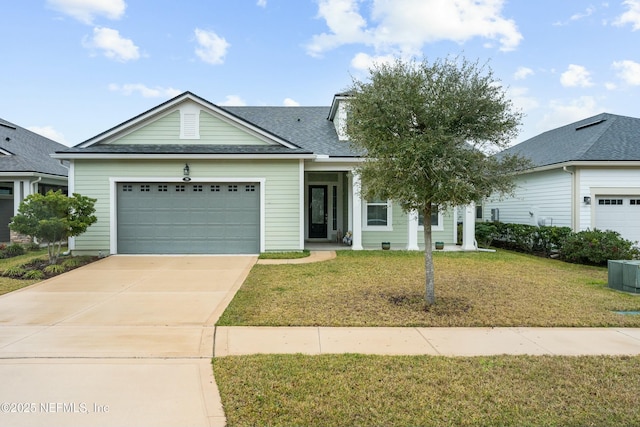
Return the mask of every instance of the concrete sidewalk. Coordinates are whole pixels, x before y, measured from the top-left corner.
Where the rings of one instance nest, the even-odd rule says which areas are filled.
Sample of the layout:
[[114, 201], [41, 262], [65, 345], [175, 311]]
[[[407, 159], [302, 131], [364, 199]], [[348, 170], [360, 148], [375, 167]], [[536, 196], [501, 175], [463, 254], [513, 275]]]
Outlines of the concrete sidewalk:
[[217, 327], [215, 332], [214, 357], [239, 355], [276, 353], [283, 354], [301, 353], [310, 355], [352, 353], [387, 355], [418, 355], [473, 356], [511, 354], [516, 355], [640, 355], [640, 328], [426, 328], [285, 327]]

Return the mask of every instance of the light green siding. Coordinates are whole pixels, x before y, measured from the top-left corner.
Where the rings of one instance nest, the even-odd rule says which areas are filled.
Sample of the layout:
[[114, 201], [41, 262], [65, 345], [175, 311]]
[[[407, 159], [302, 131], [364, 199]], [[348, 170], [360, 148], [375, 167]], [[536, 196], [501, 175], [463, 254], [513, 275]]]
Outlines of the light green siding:
[[237, 145], [268, 145], [266, 142], [246, 132], [246, 130], [242, 130], [237, 127], [230, 124], [203, 111], [200, 112], [200, 143], [212, 144]]
[[200, 139], [180, 139], [180, 111], [176, 110], [139, 128], [111, 143], [112, 144], [200, 144], [227, 145], [268, 145], [265, 141], [230, 123], [203, 110], [200, 110], [199, 119]]
[[[380, 231], [362, 230], [362, 241], [364, 249], [381, 249], [381, 242], [391, 242], [391, 249], [406, 249], [408, 245], [409, 235], [408, 226], [409, 228], [408, 217], [397, 204], [392, 203], [392, 230], [388, 231]], [[454, 244], [453, 237], [453, 220], [451, 211], [443, 214], [444, 229], [441, 231], [432, 231], [432, 235], [433, 241], [442, 241], [448, 244]], [[424, 249], [424, 240], [422, 227], [418, 229], [417, 236], [417, 241], [420, 248]]]
[[[265, 249], [271, 251], [300, 249], [300, 202], [299, 161], [280, 160], [276, 161], [204, 160], [190, 160], [191, 177], [194, 181], [202, 179], [212, 183], [219, 179], [246, 178], [265, 179], [265, 197], [263, 201], [265, 221], [264, 227]], [[181, 179], [185, 162], [176, 160], [137, 161], [133, 160], [75, 160], [75, 192], [98, 199], [96, 206], [97, 223], [93, 225], [82, 235], [76, 238], [76, 251], [83, 252], [111, 251], [110, 244], [111, 190], [109, 178], [137, 178], [149, 180], [172, 179]]]

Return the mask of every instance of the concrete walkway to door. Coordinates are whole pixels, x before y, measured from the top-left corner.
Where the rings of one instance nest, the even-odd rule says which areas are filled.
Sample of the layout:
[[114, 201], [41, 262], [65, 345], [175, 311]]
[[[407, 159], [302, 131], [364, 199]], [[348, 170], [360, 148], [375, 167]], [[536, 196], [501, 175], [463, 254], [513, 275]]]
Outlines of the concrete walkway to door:
[[224, 426], [225, 419], [211, 367], [215, 323], [256, 262], [256, 256], [112, 256], [76, 270], [0, 297], [0, 426]]

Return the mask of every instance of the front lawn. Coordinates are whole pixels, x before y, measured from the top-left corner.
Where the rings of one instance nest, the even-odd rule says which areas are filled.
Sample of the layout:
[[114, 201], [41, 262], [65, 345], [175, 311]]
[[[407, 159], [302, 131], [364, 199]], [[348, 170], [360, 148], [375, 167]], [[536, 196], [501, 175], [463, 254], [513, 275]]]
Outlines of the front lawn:
[[640, 326], [640, 316], [625, 316], [612, 312], [616, 310], [640, 310], [640, 296], [613, 291], [607, 287], [607, 269], [578, 265], [501, 250], [495, 253], [434, 252], [437, 303], [432, 307], [424, 306], [424, 254], [417, 252], [387, 251], [339, 251], [337, 259], [318, 263], [287, 265], [256, 265], [217, 325], [308, 326], [575, 326], [586, 327], [609, 326]]
[[220, 390], [229, 426], [519, 426], [640, 426], [640, 357], [585, 357], [507, 356], [465, 358], [453, 358], [426, 356], [376, 356], [347, 354], [314, 356], [296, 355], [263, 355], [216, 358], [213, 362], [214, 373]]

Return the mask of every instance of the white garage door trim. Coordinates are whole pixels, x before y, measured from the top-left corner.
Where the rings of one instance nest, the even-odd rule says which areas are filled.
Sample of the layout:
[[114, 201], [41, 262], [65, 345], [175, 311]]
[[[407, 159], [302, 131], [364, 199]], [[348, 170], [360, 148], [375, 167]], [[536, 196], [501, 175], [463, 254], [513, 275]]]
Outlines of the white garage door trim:
[[[182, 178], [170, 177], [109, 177], [110, 197], [110, 252], [113, 254], [118, 254], [117, 217], [117, 184], [123, 182], [157, 182], [180, 183], [184, 182]], [[266, 178], [250, 177], [207, 177], [205, 178], [191, 178], [190, 183], [207, 182], [225, 183], [230, 182], [248, 182], [259, 183], [260, 199], [260, 220], [260, 252], [265, 252], [265, 189]]]

